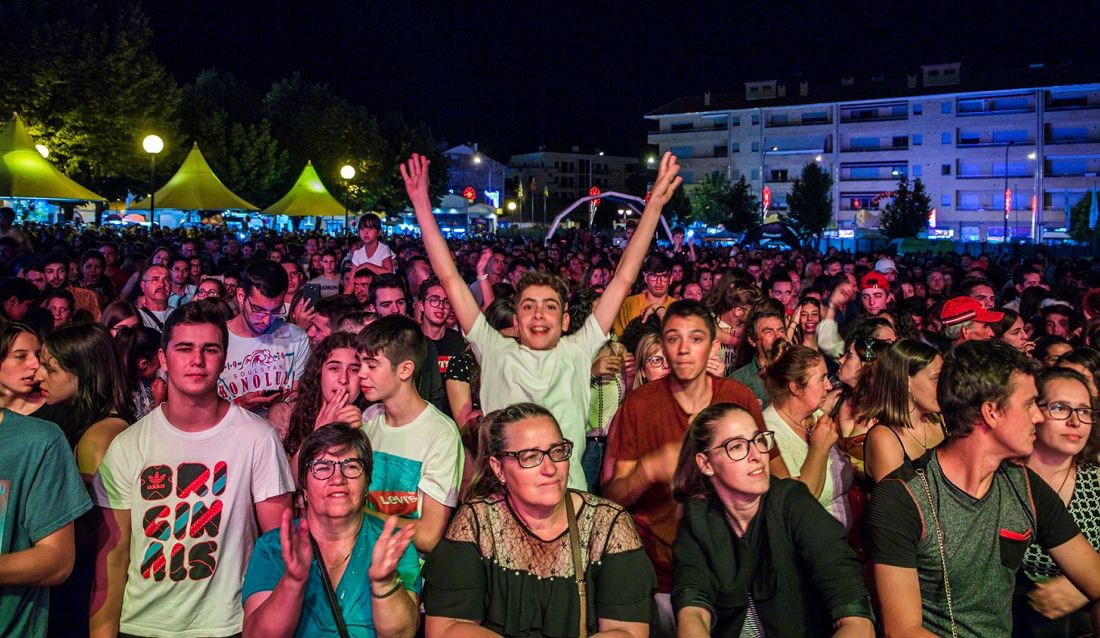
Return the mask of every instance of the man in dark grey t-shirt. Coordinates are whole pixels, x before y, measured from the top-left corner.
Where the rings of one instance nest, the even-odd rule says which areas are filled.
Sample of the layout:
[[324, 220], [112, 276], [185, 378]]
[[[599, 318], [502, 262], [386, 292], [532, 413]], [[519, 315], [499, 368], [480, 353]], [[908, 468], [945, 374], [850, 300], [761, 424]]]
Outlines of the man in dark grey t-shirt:
[[887, 635], [1008, 636], [1012, 631], [1011, 602], [1016, 572], [1030, 543], [1037, 542], [1053, 557], [1072, 583], [1089, 598], [1094, 625], [1100, 626], [1100, 557], [1078, 530], [1058, 496], [1036, 474], [1011, 460], [1030, 455], [1035, 439], [1035, 424], [1043, 419], [1036, 405], [1035, 362], [1001, 341], [966, 342], [947, 355], [938, 384], [938, 397], [948, 435], [948, 441], [911, 464], [903, 465], [876, 486], [867, 515], [871, 526], [870, 551]]

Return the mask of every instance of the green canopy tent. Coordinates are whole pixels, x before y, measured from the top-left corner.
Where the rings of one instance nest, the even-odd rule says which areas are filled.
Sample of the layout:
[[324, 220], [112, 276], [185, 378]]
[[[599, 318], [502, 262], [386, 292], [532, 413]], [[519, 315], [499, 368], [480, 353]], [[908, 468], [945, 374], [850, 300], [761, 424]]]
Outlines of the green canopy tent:
[[63, 174], [39, 153], [21, 118], [16, 114], [0, 135], [0, 197], [16, 199], [40, 199], [70, 201], [107, 201], [103, 197], [81, 186]]
[[310, 161], [303, 170], [296, 182], [287, 194], [270, 206], [260, 212], [264, 214], [294, 216], [336, 216], [345, 213], [345, 207], [331, 195], [322, 182], [318, 174]]
[[[196, 210], [239, 210], [258, 211], [258, 207], [242, 199], [229, 190], [215, 175], [195, 143], [179, 169], [171, 179], [155, 193], [155, 201], [157, 209]], [[149, 197], [130, 206], [130, 210], [147, 210], [150, 204]]]

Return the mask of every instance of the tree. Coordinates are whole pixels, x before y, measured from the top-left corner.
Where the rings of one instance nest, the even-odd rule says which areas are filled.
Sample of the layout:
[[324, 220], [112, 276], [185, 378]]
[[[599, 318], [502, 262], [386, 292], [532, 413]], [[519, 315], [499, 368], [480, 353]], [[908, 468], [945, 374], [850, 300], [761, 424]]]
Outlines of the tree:
[[1093, 242], [1100, 238], [1100, 229], [1089, 226], [1089, 216], [1091, 205], [1092, 192], [1086, 192], [1070, 210], [1070, 219], [1068, 220], [1069, 232], [1070, 237], [1076, 241], [1081, 242]]
[[820, 235], [832, 221], [833, 205], [832, 191], [833, 179], [831, 175], [821, 169], [817, 162], [810, 162], [803, 167], [800, 178], [794, 180], [791, 191], [787, 199], [789, 209], [788, 218], [803, 240]]
[[0, 41], [7, 43], [0, 73], [0, 117], [7, 119], [13, 111], [22, 114], [32, 135], [50, 150], [50, 160], [70, 176], [108, 197], [121, 197], [131, 190], [143, 192], [147, 189], [149, 159], [140, 144], [147, 133], [157, 133], [169, 143], [158, 159], [165, 163], [178, 163], [187, 149], [178, 145], [174, 115], [179, 98], [179, 88], [150, 50], [152, 32], [137, 0], [8, 0], [0, 4]]
[[692, 214], [695, 219], [711, 226], [721, 225], [731, 232], [743, 232], [756, 226], [759, 222], [759, 201], [744, 176], [731, 185], [724, 173], [709, 174], [691, 193]]
[[910, 187], [907, 177], [902, 176], [899, 181], [892, 200], [885, 208], [881, 217], [880, 226], [881, 232], [888, 238], [899, 238], [914, 237], [927, 228], [928, 220], [931, 209], [931, 201], [925, 190], [923, 183], [919, 178], [914, 181]]

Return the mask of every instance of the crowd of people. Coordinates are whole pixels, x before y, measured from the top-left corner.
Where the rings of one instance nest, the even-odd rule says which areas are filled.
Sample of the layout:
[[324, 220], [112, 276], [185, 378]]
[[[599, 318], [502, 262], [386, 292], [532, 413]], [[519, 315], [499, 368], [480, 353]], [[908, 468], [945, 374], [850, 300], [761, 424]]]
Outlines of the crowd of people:
[[1100, 403], [1100, 272], [1085, 260], [1053, 259], [1043, 250], [1014, 255], [913, 255], [698, 245], [679, 228], [655, 242], [660, 212], [681, 182], [675, 157], [665, 154], [641, 219], [618, 238], [581, 229], [549, 243], [500, 237], [448, 241], [433, 218], [426, 159], [415, 154], [400, 167], [421, 236], [384, 235], [378, 216], [362, 215], [355, 236], [95, 228], [15, 224], [11, 208], [0, 212], [0, 636], [665, 636], [1079, 636], [1100, 628]]

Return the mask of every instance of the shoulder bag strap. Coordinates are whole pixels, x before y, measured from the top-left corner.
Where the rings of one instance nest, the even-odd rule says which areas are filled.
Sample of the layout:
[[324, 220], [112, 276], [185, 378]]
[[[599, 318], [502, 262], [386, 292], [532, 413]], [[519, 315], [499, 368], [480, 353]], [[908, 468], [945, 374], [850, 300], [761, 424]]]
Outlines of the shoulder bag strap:
[[916, 473], [919, 477], [926, 495], [935, 527], [935, 536], [940, 557], [948, 612], [950, 621], [952, 638], [958, 638], [957, 629], [953, 609], [953, 600], [946, 562], [944, 544], [944, 533], [938, 517], [938, 512], [932, 497], [929, 483], [924, 469], [917, 469]]
[[584, 564], [582, 558], [581, 547], [575, 512], [572, 500], [572, 491], [566, 490], [565, 501], [571, 550], [580, 603], [579, 616], [579, 638], [587, 638], [587, 597]]
[[337, 627], [338, 632], [341, 638], [350, 638], [334, 590], [333, 586], [324, 563], [323, 557], [315, 540], [311, 533], [309, 537], [314, 556], [320, 572], [324, 590]]
[[143, 313], [163, 332], [164, 327], [164, 323], [155, 315], [150, 311], [144, 307], [138, 309]]

